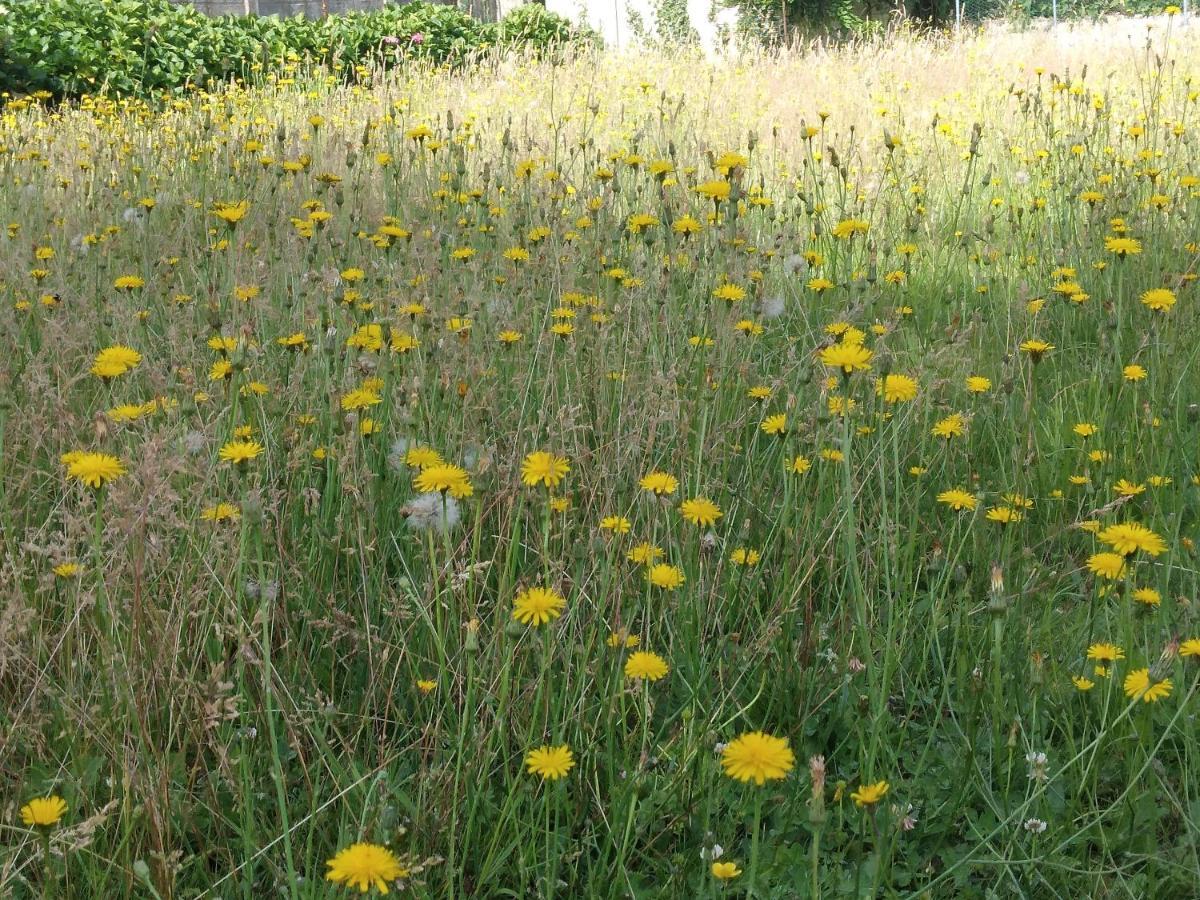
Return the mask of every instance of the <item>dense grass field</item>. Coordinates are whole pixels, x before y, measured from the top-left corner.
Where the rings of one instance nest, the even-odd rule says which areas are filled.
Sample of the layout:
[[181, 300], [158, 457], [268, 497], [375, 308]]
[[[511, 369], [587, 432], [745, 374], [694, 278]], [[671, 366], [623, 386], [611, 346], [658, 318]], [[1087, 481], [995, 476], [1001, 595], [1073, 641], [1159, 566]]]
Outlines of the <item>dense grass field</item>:
[[0, 891], [13, 897], [318, 898], [385, 890], [420, 897], [1196, 897], [1200, 855], [1198, 528], [1200, 524], [1200, 244], [1200, 33], [1169, 17], [1133, 29], [916, 38], [715, 63], [683, 53], [513, 61], [344, 82], [294, 65], [263, 87], [147, 102], [94, 99], [66, 109], [9, 97], [0, 129]]

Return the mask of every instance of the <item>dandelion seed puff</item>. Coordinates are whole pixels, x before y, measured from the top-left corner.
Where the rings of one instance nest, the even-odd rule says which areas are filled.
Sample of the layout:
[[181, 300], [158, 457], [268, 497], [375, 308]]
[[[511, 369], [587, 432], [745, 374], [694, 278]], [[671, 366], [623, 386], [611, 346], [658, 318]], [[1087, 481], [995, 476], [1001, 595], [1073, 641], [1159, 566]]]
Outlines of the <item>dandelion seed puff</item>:
[[809, 266], [807, 259], [803, 255], [797, 254], [792, 254], [785, 259], [784, 266], [786, 271], [793, 276], [806, 273]]
[[764, 298], [761, 302], [760, 315], [767, 320], [773, 320], [781, 317], [785, 313], [786, 305], [784, 298], [780, 295], [773, 295]]
[[418, 496], [403, 508], [408, 528], [416, 530], [431, 530], [448, 531], [457, 525], [461, 517], [459, 505], [456, 499], [448, 493], [430, 492]]

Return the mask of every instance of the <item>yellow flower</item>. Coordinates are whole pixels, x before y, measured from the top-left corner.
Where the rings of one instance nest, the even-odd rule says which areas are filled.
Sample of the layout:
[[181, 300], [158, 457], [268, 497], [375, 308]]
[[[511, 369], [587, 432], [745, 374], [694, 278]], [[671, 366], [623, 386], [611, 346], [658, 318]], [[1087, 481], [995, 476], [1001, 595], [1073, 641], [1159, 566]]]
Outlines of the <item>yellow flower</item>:
[[1073, 676], [1072, 681], [1076, 688], [1082, 692], [1090, 691], [1095, 685], [1096, 683], [1082, 676]]
[[1143, 587], [1135, 590], [1132, 595], [1133, 600], [1147, 606], [1155, 607], [1161, 605], [1161, 595], [1156, 589], [1148, 587]]
[[115, 289], [129, 291], [144, 287], [145, 282], [140, 276], [126, 275], [115, 279], [113, 283]]
[[624, 671], [626, 679], [637, 680], [658, 681], [669, 672], [669, 667], [662, 657], [652, 652], [639, 651], [632, 654], [627, 661]]
[[855, 219], [851, 218], [840, 221], [832, 228], [832, 234], [839, 239], [848, 239], [852, 237], [856, 234], [865, 234], [869, 230], [870, 224], [863, 220]]
[[918, 391], [918, 384], [916, 380], [906, 375], [898, 374], [889, 374], [882, 379], [878, 386], [878, 391], [887, 403], [909, 402], [916, 398]]
[[1105, 528], [1097, 536], [1100, 541], [1112, 547], [1117, 553], [1126, 556], [1140, 550], [1152, 556], [1158, 556], [1167, 549], [1164, 540], [1153, 531], [1137, 523], [1127, 522]]
[[746, 295], [745, 290], [736, 285], [725, 283], [713, 290], [713, 297], [733, 303], [743, 300]]
[[629, 533], [631, 526], [630, 520], [622, 516], [605, 516], [601, 521], [599, 525], [600, 529], [623, 535]]
[[226, 502], [222, 502], [206, 508], [201, 511], [201, 518], [207, 521], [217, 522], [226, 521], [237, 521], [241, 516], [240, 509], [234, 504]]
[[990, 390], [992, 386], [992, 382], [988, 378], [981, 376], [968, 376], [966, 380], [966, 386], [968, 391], [972, 393], [984, 393]]
[[98, 377], [107, 379], [122, 375], [140, 364], [142, 357], [138, 351], [123, 345], [114, 345], [100, 351], [95, 358], [90, 372]]
[[525, 759], [525, 763], [529, 773], [539, 775], [545, 780], [556, 780], [565, 776], [575, 765], [574, 755], [567, 744], [555, 747], [544, 745], [528, 753]]
[[890, 786], [887, 781], [883, 780], [872, 784], [862, 786], [851, 793], [851, 797], [857, 806], [862, 807], [873, 805], [878, 802], [889, 792]]
[[629, 635], [625, 629], [616, 632], [612, 632], [606, 641], [607, 645], [612, 648], [624, 647], [628, 649], [638, 646], [640, 643], [640, 638], [635, 635]]
[[726, 745], [722, 752], [721, 763], [726, 775], [741, 782], [753, 781], [760, 787], [767, 781], [783, 779], [794, 766], [794, 755], [786, 738], [777, 737], [758, 731], [742, 734]]
[[1156, 288], [1144, 292], [1140, 297], [1140, 301], [1151, 310], [1166, 313], [1175, 305], [1177, 298], [1173, 291], [1165, 288]]
[[787, 418], [786, 414], [776, 414], [767, 417], [761, 424], [761, 430], [768, 435], [781, 435], [786, 433], [787, 429]]
[[570, 470], [568, 458], [557, 456], [551, 453], [543, 451], [536, 451], [528, 454], [523, 461], [521, 469], [522, 481], [527, 486], [535, 486], [540, 483], [549, 488], [556, 488]]
[[733, 862], [718, 862], [712, 862], [710, 871], [713, 877], [723, 881], [735, 878], [742, 874], [742, 870]]
[[405, 464], [410, 468], [423, 470], [432, 466], [444, 464], [440, 454], [435, 450], [426, 446], [416, 446], [407, 450], [405, 457]]
[[447, 492], [456, 499], [463, 499], [473, 495], [473, 487], [465, 470], [452, 464], [438, 463], [423, 468], [414, 481], [415, 488], [421, 493]]
[[307, 337], [304, 332], [295, 332], [295, 333], [277, 338], [276, 343], [284, 348], [294, 350], [306, 350], [309, 346]]
[[962, 437], [965, 433], [965, 420], [961, 414], [954, 413], [937, 422], [931, 430], [933, 436], [949, 440], [954, 437]]
[[730, 195], [730, 184], [726, 181], [722, 180], [704, 182], [696, 186], [694, 190], [703, 196], [719, 204], [719, 203], [728, 199]]
[[437, 686], [436, 680], [420, 679], [416, 681], [416, 685], [423, 694], [428, 694], [435, 690]]
[[250, 209], [250, 203], [246, 199], [237, 203], [219, 202], [213, 203], [212, 214], [232, 227], [242, 220]]
[[382, 327], [378, 324], [372, 323], [359, 327], [346, 341], [346, 346], [368, 352], [377, 353], [382, 349], [383, 340]]
[[518, 593], [514, 601], [513, 619], [524, 624], [537, 627], [560, 617], [565, 606], [565, 599], [551, 588], [533, 587]]
[[961, 489], [955, 488], [941, 492], [937, 497], [937, 501], [945, 504], [957, 511], [964, 510], [974, 510], [977, 504], [977, 501], [975, 496]]
[[676, 567], [668, 564], [654, 564], [648, 569], [646, 575], [648, 581], [654, 586], [668, 590], [674, 590], [681, 586], [686, 580], [682, 571]]
[[63, 579], [75, 577], [80, 573], [81, 569], [79, 563], [67, 562], [54, 566], [52, 571], [55, 576]]
[[730, 560], [736, 565], [751, 567], [757, 565], [761, 558], [760, 553], [756, 550], [743, 547], [738, 547], [731, 554]]
[[1024, 515], [1020, 510], [1007, 506], [994, 507], [989, 508], [985, 516], [987, 520], [996, 522], [1003, 525], [1007, 524], [1020, 522], [1024, 519]]
[[627, 555], [627, 559], [635, 563], [642, 565], [649, 565], [653, 563], [664, 555], [664, 551], [660, 548], [647, 542], [644, 542], [632, 548]]
[[702, 226], [700, 222], [690, 215], [685, 214], [672, 223], [672, 230], [685, 236], [698, 233], [702, 230]]
[[1122, 478], [1117, 481], [1113, 486], [1113, 491], [1121, 496], [1130, 497], [1138, 495], [1145, 492], [1146, 488], [1143, 484], [1134, 483]]
[[361, 410], [382, 403], [382, 399], [376, 392], [363, 388], [357, 388], [343, 395], [340, 401], [341, 408], [348, 411]]
[[827, 347], [820, 351], [819, 357], [822, 364], [829, 368], [839, 369], [847, 376], [856, 371], [865, 371], [870, 369], [870, 362], [874, 354], [860, 344], [843, 341]]
[[1153, 703], [1170, 695], [1173, 685], [1171, 679], [1166, 679], [1156, 682], [1151, 680], [1148, 668], [1142, 668], [1131, 672], [1125, 678], [1123, 688], [1127, 697], [1133, 700], [1141, 699], [1144, 703]]
[[1103, 579], [1114, 580], [1121, 578], [1124, 573], [1125, 565], [1125, 557], [1116, 553], [1102, 552], [1091, 555], [1086, 564], [1089, 571]]
[[677, 480], [669, 474], [655, 470], [641, 478], [639, 484], [643, 489], [661, 496], [673, 494], [677, 488]]
[[116, 457], [108, 454], [89, 452], [75, 451], [64, 455], [63, 461], [67, 468], [67, 476], [94, 489], [99, 489], [107, 483], [116, 480], [126, 473], [125, 465]]
[[1027, 353], [1035, 363], [1040, 361], [1045, 354], [1055, 349], [1055, 345], [1049, 343], [1041, 340], [1033, 339], [1023, 341], [1018, 348], [1023, 352]]
[[66, 802], [60, 797], [54, 795], [42, 798], [36, 798], [30, 801], [19, 810], [23, 823], [27, 826], [34, 826], [47, 827], [57, 824], [68, 809]]
[[1192, 638], [1186, 640], [1181, 643], [1179, 652], [1181, 657], [1195, 657], [1200, 658], [1200, 638]]
[[1087, 651], [1086, 657], [1087, 659], [1110, 663], [1125, 659], [1125, 655], [1122, 649], [1116, 645], [1109, 643], [1101, 642], [1090, 645]]
[[326, 880], [355, 888], [364, 893], [373, 886], [382, 894], [389, 893], [389, 882], [406, 877], [409, 873], [393, 853], [383, 846], [367, 843], [356, 843], [338, 852], [332, 859], [327, 860]]
[[403, 354], [420, 347], [420, 341], [411, 335], [396, 329], [391, 329], [389, 340], [389, 347], [392, 352]]
[[1105, 249], [1115, 254], [1122, 259], [1129, 255], [1136, 255], [1142, 253], [1142, 246], [1140, 241], [1131, 238], [1112, 236], [1105, 238]]
[[232, 441], [225, 444], [219, 451], [219, 458], [223, 461], [229, 462], [235, 465], [242, 465], [259, 456], [265, 448], [256, 441]]
[[722, 517], [723, 513], [718, 506], [706, 497], [701, 496], [684, 501], [680, 507], [680, 512], [685, 519], [695, 525], [705, 527], [715, 524], [716, 520]]

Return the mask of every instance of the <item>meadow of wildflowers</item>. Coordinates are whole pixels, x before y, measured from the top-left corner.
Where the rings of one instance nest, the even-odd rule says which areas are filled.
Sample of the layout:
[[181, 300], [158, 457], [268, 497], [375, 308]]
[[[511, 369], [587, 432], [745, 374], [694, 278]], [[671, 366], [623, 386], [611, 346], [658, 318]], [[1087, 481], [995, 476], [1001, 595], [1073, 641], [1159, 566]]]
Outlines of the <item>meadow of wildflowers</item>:
[[685, 54], [492, 60], [461, 71], [414, 69], [346, 83], [294, 65], [260, 86], [145, 100], [6, 98], [0, 130], [0, 894], [17, 897], [312, 898], [388, 892], [425, 897], [1196, 897], [1200, 867], [1199, 618], [1196, 607], [1200, 437], [1197, 263], [1200, 258], [1200, 38], [1168, 16], [1131, 42], [1081, 26], [1082, 39], [990, 32], [953, 40], [899, 35], [877, 43], [713, 62]]

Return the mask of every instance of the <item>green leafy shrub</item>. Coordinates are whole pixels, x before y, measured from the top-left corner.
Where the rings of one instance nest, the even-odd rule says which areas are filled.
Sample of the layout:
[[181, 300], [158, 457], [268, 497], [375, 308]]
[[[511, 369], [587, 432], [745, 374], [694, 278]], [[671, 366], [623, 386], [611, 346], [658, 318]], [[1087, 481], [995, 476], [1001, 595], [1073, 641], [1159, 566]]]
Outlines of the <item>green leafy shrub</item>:
[[576, 34], [570, 22], [564, 18], [535, 3], [528, 3], [511, 10], [497, 25], [497, 38], [500, 43], [527, 45], [543, 49], [549, 46], [570, 41]]
[[416, 2], [319, 19], [243, 16], [207, 17], [189, 5], [176, 5], [164, 0], [13, 0], [0, 20], [0, 90], [16, 94], [46, 91], [63, 98], [86, 93], [147, 94], [238, 78], [251, 80], [288, 58], [327, 63], [397, 65], [411, 59], [456, 65], [491, 46], [543, 48], [579, 38], [567, 20], [534, 5], [517, 8], [496, 25], [486, 25], [450, 5]]

